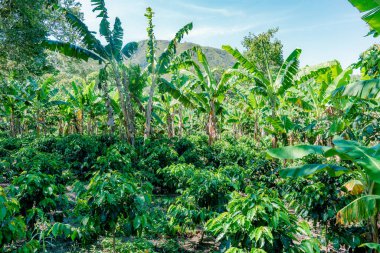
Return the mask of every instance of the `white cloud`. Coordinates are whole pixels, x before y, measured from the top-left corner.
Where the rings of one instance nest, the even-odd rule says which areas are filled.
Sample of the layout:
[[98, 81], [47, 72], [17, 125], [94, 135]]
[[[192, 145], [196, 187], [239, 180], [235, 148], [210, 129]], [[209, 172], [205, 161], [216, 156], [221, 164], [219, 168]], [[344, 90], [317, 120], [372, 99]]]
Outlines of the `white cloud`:
[[224, 17], [228, 17], [245, 16], [246, 14], [245, 12], [241, 11], [237, 11], [225, 8], [215, 8], [197, 5], [185, 3], [179, 3], [177, 4], [185, 8], [194, 10], [195, 11], [206, 13], [211, 13], [224, 16]]

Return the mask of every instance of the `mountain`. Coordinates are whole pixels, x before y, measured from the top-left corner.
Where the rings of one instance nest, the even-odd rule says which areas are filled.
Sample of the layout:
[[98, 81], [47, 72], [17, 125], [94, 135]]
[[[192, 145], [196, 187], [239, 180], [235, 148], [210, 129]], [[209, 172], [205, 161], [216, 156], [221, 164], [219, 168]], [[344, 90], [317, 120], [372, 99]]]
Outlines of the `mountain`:
[[[236, 61], [232, 56], [223, 50], [215, 48], [209, 47], [202, 47], [203, 51], [205, 54], [212, 68], [221, 68], [226, 69], [232, 67]], [[139, 46], [137, 51], [134, 55], [131, 60], [132, 63], [137, 64], [145, 68], [147, 64], [146, 60], [146, 56], [147, 40], [138, 42]], [[167, 47], [170, 41], [161, 40], [157, 40], [157, 53], [158, 57]], [[195, 46], [200, 46], [193, 43], [180, 43], [177, 47], [177, 53], [180, 53]]]

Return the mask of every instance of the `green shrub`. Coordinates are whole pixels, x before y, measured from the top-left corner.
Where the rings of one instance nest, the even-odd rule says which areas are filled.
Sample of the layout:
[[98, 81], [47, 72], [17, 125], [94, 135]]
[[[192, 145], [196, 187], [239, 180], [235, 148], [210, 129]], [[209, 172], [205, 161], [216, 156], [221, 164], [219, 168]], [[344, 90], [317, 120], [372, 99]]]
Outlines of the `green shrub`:
[[71, 135], [66, 137], [62, 138], [57, 142], [55, 151], [63, 156], [64, 161], [69, 164], [72, 171], [74, 175], [78, 176], [79, 179], [85, 179], [89, 176], [92, 171], [92, 167], [95, 163], [97, 158], [101, 151], [99, 143], [93, 138], [89, 136]]
[[125, 174], [115, 171], [104, 173], [96, 172], [90, 181], [88, 186], [79, 196], [77, 208], [77, 212], [83, 215], [82, 223], [88, 235], [104, 235], [106, 231], [115, 237], [117, 227], [122, 225], [124, 234], [129, 235], [140, 234], [148, 226], [148, 218], [147, 209], [151, 200], [150, 194], [152, 189], [150, 184], [139, 185], [134, 179], [132, 175]]
[[129, 145], [125, 143], [119, 143], [112, 145], [106, 149], [103, 155], [98, 157], [94, 166], [94, 171], [101, 171], [116, 170], [122, 172], [131, 172], [133, 164], [133, 162], [136, 158], [136, 154], [134, 148]]
[[67, 197], [64, 195], [65, 191], [65, 186], [61, 184], [57, 183], [57, 177], [54, 175], [49, 175], [36, 170], [31, 170], [22, 172], [18, 177], [14, 178], [12, 185], [11, 191], [13, 195], [17, 197], [17, 198], [20, 203], [22, 213], [26, 214], [28, 210], [34, 208], [39, 208], [45, 212], [55, 210], [60, 206], [62, 211], [67, 203]]
[[25, 243], [26, 235], [26, 227], [25, 222], [23, 217], [19, 215], [19, 210], [20, 208], [19, 203], [15, 198], [8, 199], [2, 187], [0, 187], [0, 244], [1, 252], [23, 252], [30, 253], [34, 252], [38, 248], [38, 244], [36, 241], [32, 241]]
[[226, 249], [234, 247], [251, 251], [260, 249], [266, 252], [289, 252], [297, 247], [296, 242], [296, 235], [300, 233], [307, 228], [306, 223], [300, 228], [297, 223], [297, 217], [289, 213], [287, 209], [276, 193], [267, 193], [264, 191], [257, 192], [251, 188], [247, 188], [245, 194], [234, 192], [232, 198], [227, 206], [227, 211], [221, 214], [217, 217], [208, 221], [206, 227], [208, 231], [217, 237], [217, 240], [221, 241], [221, 248]]

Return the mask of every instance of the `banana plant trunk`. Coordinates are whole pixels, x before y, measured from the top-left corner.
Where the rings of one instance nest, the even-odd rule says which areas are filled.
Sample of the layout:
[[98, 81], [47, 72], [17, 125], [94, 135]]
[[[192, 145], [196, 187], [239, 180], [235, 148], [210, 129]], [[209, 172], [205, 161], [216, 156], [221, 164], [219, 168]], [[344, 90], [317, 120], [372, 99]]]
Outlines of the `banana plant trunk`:
[[105, 82], [103, 86], [102, 86], [105, 99], [107, 111], [107, 125], [109, 128], [111, 134], [113, 134], [115, 131], [115, 126], [114, 113], [113, 109], [111, 105], [111, 99], [108, 93], [108, 90], [107, 85]]
[[132, 104], [131, 100], [131, 96], [129, 86], [129, 80], [126, 74], [125, 69], [123, 72], [123, 84], [125, 92], [125, 101], [128, 119], [127, 117], [127, 129], [129, 138], [128, 140], [131, 145], [134, 146], [135, 142], [135, 113]]
[[259, 126], [258, 117], [258, 113], [255, 113], [255, 117], [254, 130], [254, 138], [257, 142], [259, 139]]
[[172, 111], [170, 109], [167, 114], [167, 126], [168, 136], [169, 138], [173, 138], [174, 136], [174, 114], [170, 112]]
[[178, 110], [178, 119], [179, 117], [178, 126], [178, 136], [181, 138], [183, 134], [183, 130], [184, 126], [183, 123], [183, 119], [182, 106], [180, 106]]
[[146, 109], [146, 118], [144, 134], [144, 140], [148, 139], [150, 137], [151, 131], [152, 112], [153, 108], [153, 99], [156, 83], [155, 77], [153, 73], [152, 78], [152, 82], [149, 93], [149, 98], [148, 103]]
[[209, 145], [212, 145], [216, 139], [217, 138], [216, 119], [215, 105], [214, 101], [211, 101], [210, 104], [210, 110], [208, 118], [207, 126], [207, 130], [209, 138], [209, 142], [208, 140]]
[[125, 102], [124, 96], [122, 88], [122, 82], [120, 76], [120, 74], [117, 68], [114, 69], [115, 74], [115, 78], [117, 89], [118, 90], [120, 107], [123, 115], [123, 117], [122, 121], [127, 135], [127, 139], [130, 140], [130, 137], [128, 129], [128, 119], [129, 117], [128, 112], [126, 107]]
[[[274, 97], [271, 98], [272, 110], [272, 118], [275, 119], [277, 115], [276, 114], [276, 102]], [[278, 144], [278, 138], [277, 134], [273, 133], [272, 138], [272, 148], [277, 148]]]
[[16, 136], [15, 125], [15, 117], [13, 109], [11, 109], [10, 118], [10, 132], [12, 137], [15, 137]]

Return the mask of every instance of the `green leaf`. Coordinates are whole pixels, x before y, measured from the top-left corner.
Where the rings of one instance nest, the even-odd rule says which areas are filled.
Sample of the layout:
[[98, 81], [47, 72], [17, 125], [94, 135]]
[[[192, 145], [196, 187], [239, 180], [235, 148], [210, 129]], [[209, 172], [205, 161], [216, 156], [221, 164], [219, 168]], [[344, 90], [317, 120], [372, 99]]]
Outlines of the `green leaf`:
[[371, 79], [373, 80], [369, 80], [359, 81], [349, 84], [343, 88], [343, 92], [342, 96], [348, 96], [355, 97], [363, 99], [380, 99], [380, 79]]
[[139, 216], [136, 216], [133, 221], [133, 226], [136, 230], [137, 229], [139, 228], [141, 224], [141, 220]]
[[308, 176], [319, 172], [326, 171], [327, 171], [330, 176], [334, 177], [339, 176], [349, 171], [347, 168], [335, 165], [327, 164], [308, 164], [301, 166], [292, 168], [280, 169], [279, 173], [281, 177], [293, 177]]
[[0, 221], [1, 223], [4, 219], [6, 215], [7, 211], [6, 207], [4, 206], [3, 205], [0, 209]]
[[348, 224], [357, 222], [364, 221], [372, 217], [378, 213], [377, 205], [376, 204], [379, 199], [380, 201], [380, 195], [367, 195], [357, 199], [353, 201], [345, 207], [340, 210], [337, 214], [337, 223], [344, 224]]
[[272, 149], [269, 149], [267, 152], [268, 155], [275, 158], [282, 159], [297, 159], [302, 158], [308, 155], [315, 154], [319, 155], [323, 155], [328, 151], [332, 149], [333, 148], [325, 146], [307, 145], [299, 145], [297, 146], [290, 146]]
[[380, 251], [380, 244], [374, 243], [366, 243], [362, 244], [358, 247], [368, 247], [366, 248], [377, 250], [375, 251]]
[[283, 64], [280, 69], [273, 86], [278, 92], [280, 94], [284, 94], [284, 92], [294, 84], [294, 79], [297, 73], [298, 73], [299, 65], [299, 58], [301, 54], [302, 50], [300, 49], [295, 49], [288, 57]]
[[365, 13], [363, 17], [362, 18], [364, 21], [368, 23], [371, 28], [377, 31], [377, 33], [380, 33], [380, 2], [377, 0], [349, 0], [353, 6], [357, 8], [360, 12]]

